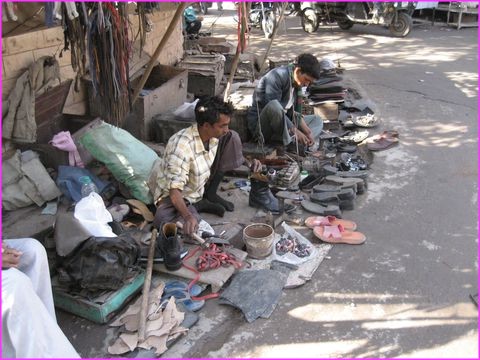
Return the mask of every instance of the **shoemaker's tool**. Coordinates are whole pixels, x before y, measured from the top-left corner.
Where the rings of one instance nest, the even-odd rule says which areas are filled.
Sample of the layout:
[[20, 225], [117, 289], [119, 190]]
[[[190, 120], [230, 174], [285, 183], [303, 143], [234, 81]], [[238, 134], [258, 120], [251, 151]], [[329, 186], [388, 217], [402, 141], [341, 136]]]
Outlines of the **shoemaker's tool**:
[[[194, 233], [192, 234], [192, 238], [198, 242], [199, 242], [200, 246], [207, 249], [209, 248], [209, 244], [201, 237], [198, 234]], [[177, 227], [181, 229], [183, 229], [183, 225], [182, 223], [178, 221], [176, 224]]]
[[223, 221], [225, 222], [221, 222], [210, 224], [210, 226], [217, 226], [226, 225], [232, 223], [229, 221]]
[[209, 243], [222, 244], [230, 245], [230, 244], [229, 240], [222, 238], [221, 235], [217, 235], [204, 231], [201, 236], [204, 239]]
[[154, 228], [152, 231], [149, 249], [148, 256], [145, 278], [142, 294], [142, 300], [141, 307], [139, 315], [139, 319], [138, 336], [139, 342], [143, 342], [145, 340], [146, 332], [146, 325], [148, 306], [148, 301], [151, 283], [152, 272], [153, 268], [153, 261], [155, 249], [157, 234], [157, 229]]

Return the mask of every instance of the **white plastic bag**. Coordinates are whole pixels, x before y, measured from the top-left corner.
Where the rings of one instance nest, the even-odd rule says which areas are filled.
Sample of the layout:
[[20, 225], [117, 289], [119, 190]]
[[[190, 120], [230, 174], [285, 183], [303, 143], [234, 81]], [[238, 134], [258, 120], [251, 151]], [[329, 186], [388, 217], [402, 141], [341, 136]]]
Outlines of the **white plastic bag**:
[[310, 252], [308, 256], [302, 257], [297, 256], [291, 252], [287, 252], [281, 255], [277, 253], [277, 243], [281, 240], [283, 236], [276, 238], [274, 246], [274, 255], [277, 260], [287, 263], [297, 265], [301, 264], [313, 258], [317, 255], [317, 250], [315, 246], [307, 239], [284, 222], [282, 222], [281, 226], [285, 229], [284, 235], [287, 235], [296, 239], [296, 241], [300, 244], [306, 245]]
[[112, 216], [105, 206], [102, 197], [96, 193], [90, 193], [89, 195], [81, 199], [75, 206], [74, 216], [85, 228], [92, 236], [101, 237], [115, 237], [117, 236], [112, 230], [108, 223], [113, 221]]
[[187, 103], [187, 102], [179, 106], [173, 113], [174, 115], [183, 119], [195, 119], [195, 108], [199, 100], [200, 99], [197, 99], [191, 103]]

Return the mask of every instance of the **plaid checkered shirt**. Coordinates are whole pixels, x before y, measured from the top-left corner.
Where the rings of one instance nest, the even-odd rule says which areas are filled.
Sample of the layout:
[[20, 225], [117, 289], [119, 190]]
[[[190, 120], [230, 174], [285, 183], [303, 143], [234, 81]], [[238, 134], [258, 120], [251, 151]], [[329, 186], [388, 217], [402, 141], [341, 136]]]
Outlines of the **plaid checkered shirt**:
[[158, 201], [169, 196], [170, 189], [177, 189], [181, 191], [184, 199], [188, 200], [192, 204], [198, 202], [203, 196], [205, 185], [210, 176], [210, 170], [215, 158], [218, 146], [218, 139], [214, 138], [209, 140], [209, 150], [207, 151], [200, 137], [197, 124], [193, 125], [174, 134], [169, 140], [166, 147], [164, 156], [161, 161], [157, 179], [157, 188], [155, 192]]

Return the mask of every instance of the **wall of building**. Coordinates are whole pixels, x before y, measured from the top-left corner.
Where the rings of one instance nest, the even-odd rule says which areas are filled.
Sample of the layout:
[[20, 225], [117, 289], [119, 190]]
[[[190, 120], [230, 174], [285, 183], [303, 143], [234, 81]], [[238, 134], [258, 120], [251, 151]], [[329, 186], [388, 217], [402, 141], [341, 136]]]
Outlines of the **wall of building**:
[[[61, 80], [74, 79], [76, 75], [71, 66], [71, 51], [64, 51], [62, 57], [58, 57], [64, 45], [63, 30], [61, 26], [57, 27], [30, 32], [20, 35], [4, 37], [2, 43], [2, 101], [7, 98], [17, 79], [29, 66], [33, 62], [46, 55], [56, 55], [60, 65]], [[173, 3], [162, 3], [161, 8], [148, 15], [153, 25], [152, 31], [147, 34], [144, 52], [149, 55], [153, 54], [174, 15], [177, 5]], [[158, 61], [163, 64], [172, 65], [180, 59], [183, 53], [183, 41], [181, 22], [175, 29], [163, 51], [159, 56]], [[65, 114], [85, 115], [88, 108], [86, 102], [87, 97], [83, 86], [80, 92], [75, 92], [72, 85], [63, 110]], [[135, 53], [130, 65], [135, 71], [150, 60], [150, 56], [139, 56], [139, 47], [138, 43], [134, 45]], [[131, 30], [130, 37], [135, 38], [138, 32], [138, 16], [130, 14]]]

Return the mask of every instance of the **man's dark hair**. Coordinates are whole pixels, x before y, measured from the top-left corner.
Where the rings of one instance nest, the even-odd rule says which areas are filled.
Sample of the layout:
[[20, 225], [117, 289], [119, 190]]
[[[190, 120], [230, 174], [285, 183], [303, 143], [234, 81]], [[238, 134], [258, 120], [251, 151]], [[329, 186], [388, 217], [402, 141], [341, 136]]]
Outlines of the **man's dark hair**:
[[295, 62], [295, 66], [299, 68], [302, 73], [306, 74], [311, 77], [318, 80], [320, 77], [320, 67], [318, 59], [314, 55], [307, 53], [303, 53], [298, 56]]
[[208, 97], [200, 98], [195, 108], [195, 114], [198, 125], [202, 125], [207, 122], [212, 125], [219, 121], [221, 113], [222, 114], [229, 116], [233, 113], [234, 109], [232, 104], [229, 102], [224, 102], [221, 98], [212, 96], [214, 97]]

